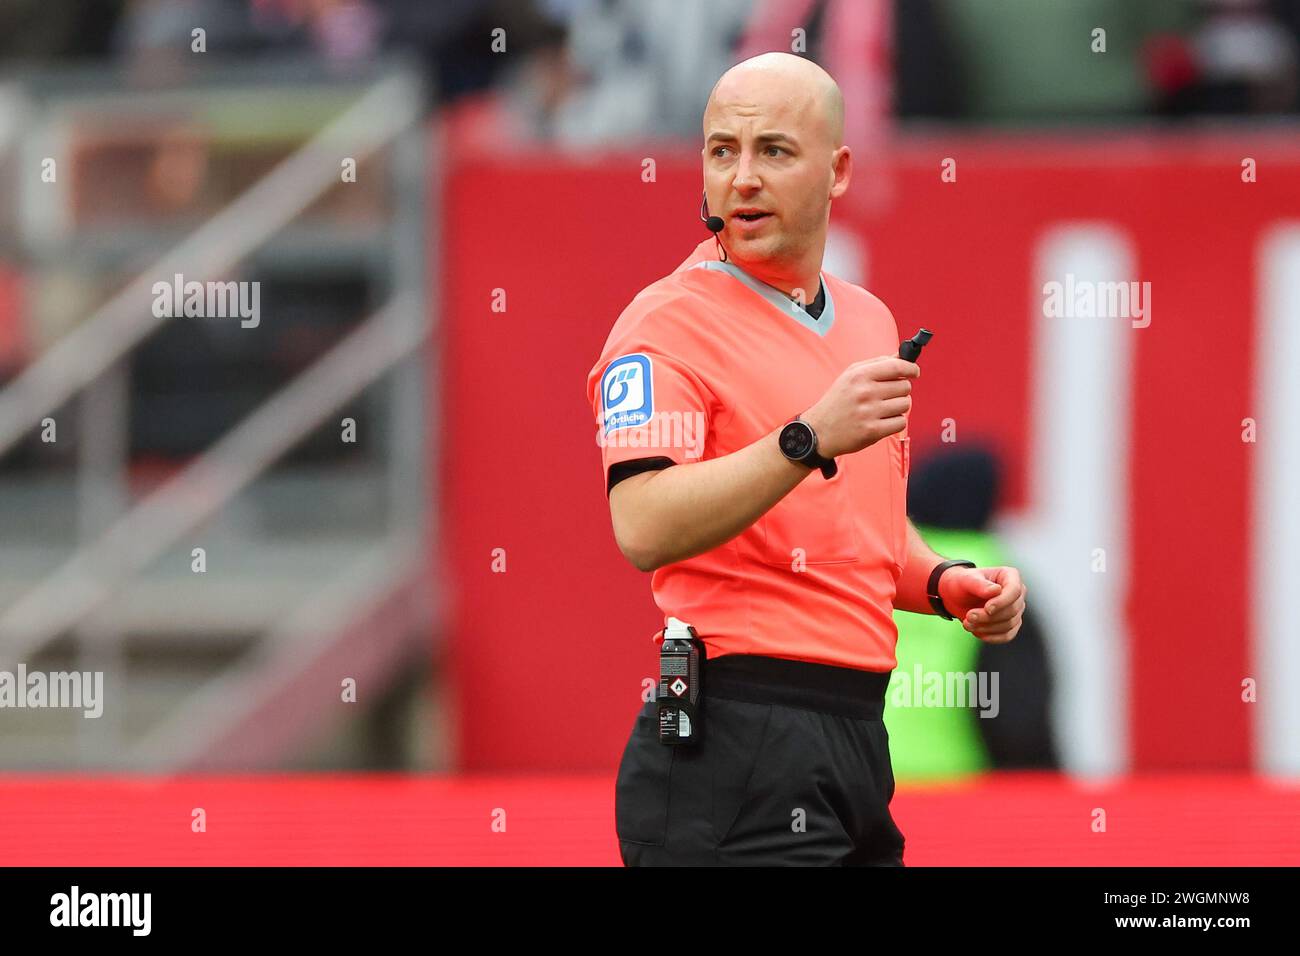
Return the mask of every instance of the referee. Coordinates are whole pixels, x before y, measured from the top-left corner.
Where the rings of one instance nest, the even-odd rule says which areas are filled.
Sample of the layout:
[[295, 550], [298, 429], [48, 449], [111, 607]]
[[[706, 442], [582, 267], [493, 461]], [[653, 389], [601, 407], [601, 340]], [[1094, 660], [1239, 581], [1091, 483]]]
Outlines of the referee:
[[889, 310], [866, 290], [821, 271], [831, 203], [849, 189], [853, 157], [843, 142], [844, 101], [834, 80], [814, 62], [790, 54], [770, 52], [735, 65], [715, 84], [703, 117], [704, 216], [720, 216], [722, 227], [669, 275], [642, 290], [619, 316], [587, 381], [587, 397], [596, 416], [614, 535], [623, 554], [650, 578], [659, 610], [694, 627], [706, 649], [699, 743], [673, 746], [659, 743], [654, 700], [644, 704], [625, 748], [616, 783], [616, 828], [626, 865], [903, 865], [904, 839], [889, 811], [894, 784], [882, 711], [897, 639], [893, 610], [949, 615], [990, 644], [1010, 641], [1020, 627], [1026, 594], [1017, 569], [950, 562], [927, 547], [905, 516], [910, 457], [907, 418], [919, 365], [898, 358], [899, 331]]

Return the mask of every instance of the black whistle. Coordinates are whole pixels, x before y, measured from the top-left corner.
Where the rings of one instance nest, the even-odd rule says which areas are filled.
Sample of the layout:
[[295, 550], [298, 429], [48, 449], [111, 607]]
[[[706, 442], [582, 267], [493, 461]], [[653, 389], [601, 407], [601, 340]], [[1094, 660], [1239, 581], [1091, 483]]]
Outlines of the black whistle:
[[901, 343], [899, 357], [908, 361], [915, 362], [919, 356], [923, 348], [931, 339], [934, 333], [922, 327], [913, 337]]

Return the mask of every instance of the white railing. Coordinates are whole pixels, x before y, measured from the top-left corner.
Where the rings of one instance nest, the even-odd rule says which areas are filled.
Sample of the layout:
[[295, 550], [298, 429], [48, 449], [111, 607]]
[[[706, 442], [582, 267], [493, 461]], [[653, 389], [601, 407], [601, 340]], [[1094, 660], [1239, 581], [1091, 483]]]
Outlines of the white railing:
[[[422, 381], [433, 361], [420, 353], [431, 327], [433, 307], [425, 299], [424, 185], [433, 175], [422, 164], [423, 108], [418, 79], [403, 71], [377, 81], [316, 135], [92, 313], [0, 391], [0, 456], [71, 399], [80, 395], [82, 427], [78, 485], [83, 540], [61, 564], [0, 611], [0, 669], [38, 653], [60, 635], [70, 633], [104, 659], [121, 661], [121, 627], [96, 623], [96, 614], [173, 545], [216, 513], [342, 405], [385, 376], [393, 374], [393, 413], [401, 438], [391, 442], [388, 493], [395, 509], [387, 538], [377, 546], [367, 542], [356, 560], [330, 583], [364, 608], [424, 578], [424, 503], [435, 490], [421, 475], [424, 456]], [[394, 168], [421, 187], [400, 197], [411, 206], [393, 213], [407, 228], [394, 228], [390, 302], [163, 485], [129, 508], [122, 493], [125, 466], [122, 359], [166, 321], [152, 312], [152, 283], [179, 273], [202, 278], [220, 276], [261, 247], [339, 181], [342, 157], [361, 162], [390, 146]], [[82, 746], [101, 763], [164, 768], [211, 761], [202, 749], [222, 743], [214, 733], [180, 748], [173, 746], [182, 723], [201, 712], [217, 688], [292, 684], [290, 672], [356, 635], [356, 626], [319, 588], [284, 610], [283, 621], [263, 637], [262, 657], [273, 666], [267, 675], [250, 674], [248, 661], [199, 687], [153, 732], [128, 747], [110, 720], [82, 732], [108, 736], [109, 749]], [[264, 693], [225, 695], [223, 725], [234, 727], [265, 704]], [[397, 654], [403, 621], [387, 621], [391, 636], [371, 643]], [[274, 749], [260, 748], [261, 759], [275, 760]], [[176, 91], [157, 93], [174, 104]]]

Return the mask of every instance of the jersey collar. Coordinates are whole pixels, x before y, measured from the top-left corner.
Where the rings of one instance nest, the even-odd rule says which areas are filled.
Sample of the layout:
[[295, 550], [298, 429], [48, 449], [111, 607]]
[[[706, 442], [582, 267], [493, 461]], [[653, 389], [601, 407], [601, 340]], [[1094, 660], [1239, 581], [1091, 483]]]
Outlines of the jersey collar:
[[834, 304], [830, 290], [824, 278], [819, 275], [821, 287], [825, 294], [825, 304], [820, 319], [815, 319], [803, 308], [778, 289], [752, 276], [732, 263], [718, 260], [704, 260], [689, 267], [727, 273], [768, 301], [776, 309], [822, 337], [828, 334], [834, 322]]

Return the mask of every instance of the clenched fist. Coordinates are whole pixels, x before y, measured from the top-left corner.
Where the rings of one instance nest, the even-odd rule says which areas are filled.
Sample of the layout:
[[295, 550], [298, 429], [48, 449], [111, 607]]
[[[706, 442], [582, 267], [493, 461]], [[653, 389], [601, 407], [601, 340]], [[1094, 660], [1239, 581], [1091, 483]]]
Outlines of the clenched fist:
[[1009, 567], [976, 568], [952, 567], [945, 571], [938, 582], [939, 596], [948, 612], [976, 637], [990, 644], [1007, 643], [1015, 637], [1022, 624], [1027, 592], [1017, 569]]
[[912, 380], [920, 375], [919, 365], [894, 356], [882, 356], [852, 364], [845, 369], [818, 402], [800, 416], [816, 433], [818, 454], [828, 458], [859, 451], [888, 436], [902, 431], [906, 425], [905, 416], [911, 408]]

